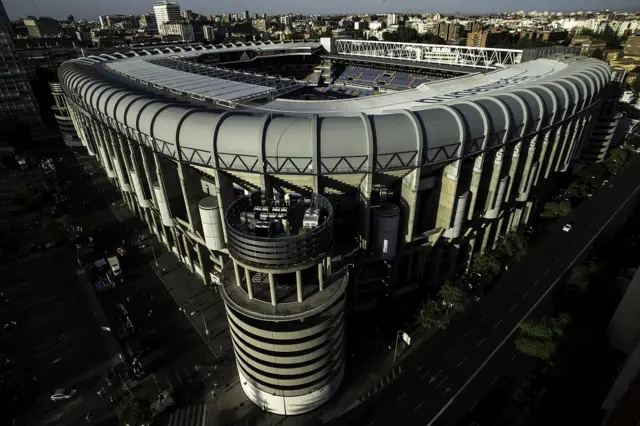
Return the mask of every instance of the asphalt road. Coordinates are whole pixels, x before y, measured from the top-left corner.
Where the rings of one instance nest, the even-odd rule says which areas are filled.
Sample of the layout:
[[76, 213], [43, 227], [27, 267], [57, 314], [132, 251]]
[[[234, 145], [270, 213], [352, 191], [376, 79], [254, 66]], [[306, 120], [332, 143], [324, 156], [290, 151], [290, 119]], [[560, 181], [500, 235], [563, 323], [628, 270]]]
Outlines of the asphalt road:
[[393, 424], [431, 426], [453, 425], [469, 412], [493, 384], [500, 380], [517, 357], [514, 340], [519, 324], [529, 316], [543, 315], [549, 308], [549, 294], [555, 285], [577, 260], [588, 255], [591, 244], [601, 235], [610, 233], [623, 223], [635, 207], [640, 184], [640, 156], [635, 156], [626, 168], [593, 196], [568, 215], [565, 221], [574, 223], [572, 231], [567, 233], [560, 230], [565, 222], [558, 224], [547, 238], [519, 264], [510, 268], [493, 290], [481, 301], [472, 305], [463, 315], [458, 315], [446, 329], [438, 333], [426, 343], [409, 354], [402, 362], [404, 373], [375, 395], [331, 423], [337, 425], [383, 426]]

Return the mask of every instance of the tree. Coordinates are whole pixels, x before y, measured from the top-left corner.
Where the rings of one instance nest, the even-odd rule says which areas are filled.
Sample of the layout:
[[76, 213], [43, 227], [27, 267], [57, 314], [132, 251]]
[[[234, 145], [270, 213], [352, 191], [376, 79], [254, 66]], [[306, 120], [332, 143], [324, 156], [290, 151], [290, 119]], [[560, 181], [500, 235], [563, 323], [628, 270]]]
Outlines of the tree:
[[440, 301], [430, 300], [429, 301], [423, 302], [418, 315], [420, 323], [426, 330], [430, 330], [434, 328], [443, 328], [446, 326], [445, 315], [445, 311]]
[[559, 202], [554, 201], [545, 203], [543, 212], [541, 216], [545, 218], [553, 219], [565, 216], [569, 213], [571, 209], [571, 203], [567, 200], [557, 201]]
[[30, 208], [35, 208], [41, 206], [45, 200], [43, 191], [44, 190], [40, 187], [27, 184], [20, 187], [14, 192], [13, 196], [16, 202], [20, 205]]
[[527, 355], [544, 360], [549, 360], [555, 351], [559, 342], [563, 335], [565, 329], [571, 319], [570, 315], [562, 312], [558, 317], [547, 319], [540, 322], [532, 321], [526, 321], [521, 324], [519, 330], [519, 335], [516, 341], [516, 348], [521, 352]]
[[571, 270], [567, 279], [567, 287], [569, 291], [579, 295], [583, 295], [586, 293], [592, 275], [595, 271], [595, 265], [589, 264], [591, 265], [583, 265], [575, 267]]
[[502, 243], [499, 247], [498, 252], [504, 263], [519, 262], [526, 253], [527, 251], [527, 238], [520, 232], [510, 232], [503, 237]]
[[588, 197], [591, 193], [591, 188], [583, 181], [580, 181], [572, 183], [565, 192], [565, 196], [571, 198], [584, 199]]
[[499, 274], [501, 270], [501, 265], [497, 258], [491, 253], [483, 253], [474, 255], [472, 263], [470, 269], [470, 274], [476, 274], [487, 280], [491, 280]]
[[445, 311], [445, 315], [455, 312], [463, 312], [468, 303], [468, 299], [467, 295], [463, 289], [447, 281], [440, 290], [438, 294]]
[[140, 426], [149, 424], [151, 420], [152, 416], [149, 403], [144, 401], [137, 400], [129, 396], [123, 398], [120, 407], [119, 418], [122, 423], [131, 426]]

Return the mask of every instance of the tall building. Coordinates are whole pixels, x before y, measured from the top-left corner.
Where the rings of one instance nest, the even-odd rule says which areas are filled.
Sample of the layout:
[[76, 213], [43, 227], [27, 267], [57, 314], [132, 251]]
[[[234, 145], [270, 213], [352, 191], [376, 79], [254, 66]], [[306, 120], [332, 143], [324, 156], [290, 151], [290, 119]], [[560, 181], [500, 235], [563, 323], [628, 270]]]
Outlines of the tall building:
[[508, 36], [508, 31], [492, 30], [490, 31], [484, 31], [470, 32], [467, 34], [467, 38], [466, 47], [491, 47], [506, 41]]
[[391, 13], [387, 15], [387, 25], [397, 25], [398, 23], [398, 15], [394, 13]]
[[156, 20], [156, 24], [159, 30], [160, 34], [164, 35], [163, 30], [163, 24], [174, 21], [178, 21], [181, 19], [180, 8], [178, 0], [159, 0], [154, 3], [154, 13]]
[[244, 10], [243, 12], [242, 19], [246, 21], [247, 20], [249, 20], [250, 16], [249, 12], [248, 10]]
[[28, 31], [29, 37], [37, 38], [46, 37], [59, 36], [62, 31], [58, 21], [52, 18], [46, 17], [38, 18], [32, 17], [23, 20], [24, 24]]
[[44, 130], [36, 100], [23, 65], [17, 55], [13, 40], [13, 32], [11, 28], [11, 23], [0, 0], [0, 54], [2, 58], [0, 62], [0, 97], [2, 101], [0, 105], [0, 138], [7, 137], [10, 131], [24, 125], [28, 125], [34, 137], [41, 134]]
[[52, 108], [58, 127], [65, 143], [65, 145], [72, 147], [82, 147], [83, 145], [76, 131], [74, 122], [71, 117], [63, 91], [59, 83], [55, 82], [49, 82], [49, 85], [54, 101]]

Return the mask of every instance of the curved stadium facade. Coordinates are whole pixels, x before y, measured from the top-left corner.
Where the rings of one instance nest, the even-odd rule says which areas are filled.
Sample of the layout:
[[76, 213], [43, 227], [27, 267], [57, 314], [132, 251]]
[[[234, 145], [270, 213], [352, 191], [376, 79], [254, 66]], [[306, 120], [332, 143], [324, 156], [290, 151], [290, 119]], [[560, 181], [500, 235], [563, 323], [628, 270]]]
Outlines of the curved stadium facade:
[[[423, 285], [434, 285], [467, 266], [473, 254], [494, 248], [501, 236], [527, 222], [548, 179], [579, 157], [602, 90], [611, 77], [604, 62], [579, 56], [561, 54], [521, 63], [517, 52], [466, 48], [462, 62], [454, 46], [422, 53], [410, 45], [376, 43], [363, 49], [358, 41], [337, 53], [324, 43], [233, 45], [166, 49], [96, 56], [65, 62], [58, 75], [73, 125], [90, 154], [96, 156], [131, 208], [136, 211], [154, 233], [204, 282], [217, 284], [224, 299], [241, 382], [246, 395], [261, 408], [291, 416], [313, 410], [328, 400], [340, 385], [344, 371], [345, 309], [366, 309], [385, 298], [403, 295]], [[295, 94], [309, 89], [309, 80], [257, 74], [246, 64], [290, 61], [334, 79], [328, 71], [341, 62], [342, 68], [377, 58], [390, 70], [428, 68], [460, 71], [456, 78], [430, 81], [404, 90], [381, 90], [374, 96], [323, 97], [317, 88], [312, 100]], [[377, 84], [388, 83], [414, 74], [391, 71], [372, 80]], [[359, 65], [353, 77], [361, 79], [370, 65]]]

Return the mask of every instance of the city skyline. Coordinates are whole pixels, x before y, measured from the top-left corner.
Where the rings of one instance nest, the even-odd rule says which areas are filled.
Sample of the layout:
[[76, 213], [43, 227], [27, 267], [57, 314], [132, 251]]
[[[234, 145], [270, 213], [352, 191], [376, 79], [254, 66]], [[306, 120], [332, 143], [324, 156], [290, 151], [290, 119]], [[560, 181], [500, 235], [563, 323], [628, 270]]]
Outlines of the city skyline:
[[[521, 10], [530, 11], [534, 10], [556, 12], [600, 10], [607, 8], [612, 10], [625, 11], [638, 10], [636, 0], [616, 0], [608, 2], [601, 0], [580, 1], [572, 0], [565, 2], [559, 8], [557, 2], [546, 0], [536, 2], [534, 9], [530, 2], [520, 1], [512, 2], [505, 8], [505, 3], [498, 0], [490, 0], [479, 4], [467, 3], [460, 0], [438, 0], [427, 4], [419, 0], [402, 0], [391, 3], [386, 0], [356, 0], [346, 3], [333, 0], [326, 1], [321, 4], [306, 4], [292, 0], [277, 0], [268, 4], [255, 0], [243, 0], [239, 1], [221, 0], [214, 4], [206, 0], [181, 0], [180, 5], [182, 10], [191, 10], [207, 14], [240, 13], [244, 10], [248, 10], [252, 13], [271, 13], [275, 14], [292, 13], [312, 14], [353, 13], [385, 13], [389, 12], [424, 13], [453, 13], [457, 11], [464, 14], [481, 13], [512, 12]], [[70, 14], [77, 19], [96, 19], [99, 15], [114, 14], [134, 14], [153, 13], [153, 0], [114, 0], [103, 3], [87, 2], [83, 0], [56, 0], [52, 2], [45, 2], [41, 0], [5, 0], [4, 5], [11, 20], [31, 15], [49, 16], [63, 18]]]

